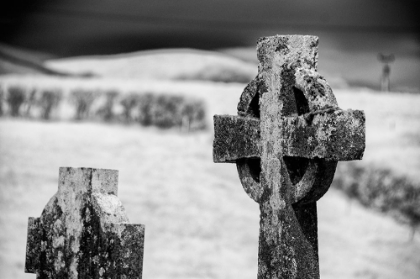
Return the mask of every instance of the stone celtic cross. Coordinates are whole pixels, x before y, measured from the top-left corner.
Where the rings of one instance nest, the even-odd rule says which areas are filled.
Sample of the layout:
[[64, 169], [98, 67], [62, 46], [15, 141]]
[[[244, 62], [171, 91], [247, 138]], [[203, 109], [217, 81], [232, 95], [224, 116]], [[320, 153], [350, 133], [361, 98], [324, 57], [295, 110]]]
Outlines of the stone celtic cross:
[[260, 63], [257, 77], [248, 84], [241, 96], [238, 106], [238, 116], [223, 115], [214, 117], [214, 128], [215, 134], [213, 154], [214, 162], [236, 163], [240, 179], [246, 193], [260, 205], [260, 224], [258, 262], [258, 278], [319, 278], [317, 219], [316, 201], [325, 194], [331, 184], [338, 161], [361, 159], [365, 148], [365, 117], [363, 111], [351, 110], [344, 111], [338, 108], [337, 102], [329, 85], [316, 71], [318, 38], [313, 36], [299, 36], [275, 36], [260, 39], [257, 46], [258, 59]]
[[143, 249], [144, 245], [144, 225], [136, 224], [130, 224], [122, 204], [117, 197], [118, 183], [118, 171], [112, 170], [81, 168], [60, 168], [58, 192], [53, 196], [45, 207], [40, 218], [29, 217], [25, 272], [30, 273], [36, 273], [38, 278], [138, 278], [142, 278]]

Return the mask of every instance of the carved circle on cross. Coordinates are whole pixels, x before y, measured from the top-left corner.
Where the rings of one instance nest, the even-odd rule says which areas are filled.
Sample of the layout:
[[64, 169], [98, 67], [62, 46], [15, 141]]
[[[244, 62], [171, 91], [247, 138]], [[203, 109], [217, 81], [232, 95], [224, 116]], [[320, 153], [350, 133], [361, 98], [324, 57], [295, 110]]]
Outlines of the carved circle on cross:
[[[312, 117], [319, 111], [331, 108], [338, 108], [338, 104], [331, 88], [324, 78], [315, 71], [311, 69], [307, 69], [299, 67], [289, 66], [289, 70], [294, 71], [294, 76], [293, 81], [281, 85], [286, 88], [286, 94], [289, 96], [284, 96], [284, 105], [287, 109], [283, 110], [283, 117], [305, 115]], [[282, 157], [287, 169], [287, 173], [294, 188], [294, 196], [292, 200], [293, 203], [307, 203], [314, 202], [321, 198], [327, 191], [333, 179], [337, 165], [337, 161], [328, 161], [322, 158], [311, 159], [298, 157]], [[237, 168], [241, 183], [249, 196], [258, 203], [262, 194], [260, 183], [261, 162], [260, 158], [244, 158], [236, 161]], [[263, 79], [258, 76], [249, 83], [242, 93], [238, 107], [238, 113], [240, 116], [260, 118], [259, 107], [259, 99], [266, 89]]]

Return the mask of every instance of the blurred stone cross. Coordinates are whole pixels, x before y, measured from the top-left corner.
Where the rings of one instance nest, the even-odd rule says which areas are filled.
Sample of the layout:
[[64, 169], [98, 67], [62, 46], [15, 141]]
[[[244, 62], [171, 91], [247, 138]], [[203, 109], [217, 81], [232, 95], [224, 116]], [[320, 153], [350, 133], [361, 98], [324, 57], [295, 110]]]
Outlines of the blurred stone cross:
[[130, 224], [122, 204], [117, 197], [118, 179], [118, 171], [114, 170], [83, 168], [60, 168], [58, 192], [53, 196], [45, 207], [40, 218], [29, 217], [25, 272], [30, 273], [36, 273], [38, 278], [142, 278], [142, 273], [144, 238], [145, 225], [135, 224]]
[[236, 163], [240, 179], [246, 193], [260, 205], [260, 222], [258, 268], [258, 278], [319, 278], [317, 223], [316, 201], [325, 194], [331, 184], [338, 161], [361, 159], [365, 148], [365, 116], [361, 110], [340, 110], [329, 84], [316, 72], [318, 38], [314, 36], [278, 36], [259, 39], [257, 47], [259, 63], [259, 72], [256, 78], [248, 84], [241, 96], [238, 106], [238, 116], [218, 115], [214, 117], [215, 137], [213, 147], [214, 162]]
[[395, 56], [393, 54], [387, 55], [385, 55], [381, 53], [379, 53], [378, 56], [378, 60], [382, 63], [384, 64], [382, 72], [381, 81], [381, 90], [385, 92], [389, 92], [390, 90], [390, 68], [389, 64], [393, 62], [395, 60]]

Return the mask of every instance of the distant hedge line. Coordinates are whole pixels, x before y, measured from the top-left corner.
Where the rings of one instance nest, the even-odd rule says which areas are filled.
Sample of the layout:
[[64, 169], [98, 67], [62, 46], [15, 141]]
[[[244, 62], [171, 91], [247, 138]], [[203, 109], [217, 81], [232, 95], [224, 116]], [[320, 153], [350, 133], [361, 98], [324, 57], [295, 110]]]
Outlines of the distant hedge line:
[[19, 85], [11, 85], [6, 88], [0, 88], [0, 116], [36, 118], [47, 120], [52, 118], [59, 119], [63, 118], [58, 111], [63, 102], [74, 110], [73, 120], [97, 120], [110, 122], [138, 123], [144, 126], [156, 126], [162, 128], [180, 127], [189, 130], [200, 130], [206, 128], [205, 106], [202, 100], [181, 96], [141, 92], [121, 93], [116, 90], [96, 90], [80, 88], [75, 88], [65, 95], [59, 88], [42, 89], [26, 88]]
[[396, 176], [392, 171], [385, 169], [378, 169], [374, 167], [365, 167], [359, 166], [355, 163], [351, 162], [344, 164], [340, 164], [337, 169], [333, 186], [341, 190], [349, 197], [357, 200], [364, 206], [384, 212], [389, 213], [399, 221], [409, 224], [412, 228], [413, 235], [415, 230], [420, 224], [420, 185], [417, 185], [405, 177]]

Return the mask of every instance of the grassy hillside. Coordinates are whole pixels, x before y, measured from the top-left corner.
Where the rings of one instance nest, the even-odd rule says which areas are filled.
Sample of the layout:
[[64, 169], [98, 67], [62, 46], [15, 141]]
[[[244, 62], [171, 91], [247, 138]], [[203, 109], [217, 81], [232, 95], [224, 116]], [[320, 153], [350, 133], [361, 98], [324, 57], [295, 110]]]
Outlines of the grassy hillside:
[[[54, 58], [49, 55], [0, 44], [0, 74], [34, 74], [91, 77], [95, 76], [111, 78], [138, 79], [203, 80], [246, 83], [257, 74], [257, 60], [255, 47], [239, 47], [220, 49], [216, 51], [208, 51], [185, 48], [179, 48], [142, 51], [112, 55], [97, 55], [63, 58]], [[388, 46], [382, 46], [386, 49], [371, 50], [352, 50], [346, 48], [349, 42], [339, 46], [330, 37], [319, 33], [320, 38], [319, 55], [319, 70], [321, 74], [327, 77], [330, 84], [334, 88], [365, 87], [379, 89], [379, 83], [383, 65], [377, 59], [377, 52], [381, 51], [386, 53], [394, 51]], [[420, 89], [417, 81], [417, 74], [420, 70], [420, 65], [418, 57], [414, 55], [417, 44], [415, 40], [403, 37], [401, 39], [402, 53], [396, 53], [397, 59], [391, 66], [391, 91], [418, 93]]]
[[41, 75], [88, 78], [94, 76], [106, 78], [173, 80], [192, 80], [226, 82], [238, 82], [247, 83], [257, 74], [257, 68], [255, 63], [244, 61], [233, 56], [214, 51], [203, 51], [191, 49], [169, 49], [150, 51], [142, 51], [116, 55], [103, 55], [55, 59], [45, 54], [0, 44], [0, 75], [24, 75], [37, 76]]
[[[420, 95], [404, 93], [382, 93], [361, 89], [336, 89], [335, 93], [339, 106], [344, 109], [358, 109], [366, 111], [367, 125], [367, 145], [364, 159], [360, 164], [376, 165], [394, 170], [401, 175], [407, 176], [414, 180], [418, 180], [418, 169], [420, 169], [420, 151], [419, 147], [420, 131], [420, 110], [416, 107], [420, 100]], [[211, 128], [213, 113], [223, 114], [227, 113], [236, 114], [236, 108], [239, 97], [245, 85], [236, 83], [220, 83], [193, 81], [189, 82], [183, 81], [157, 80], [142, 80], [111, 78], [99, 78], [93, 79], [54, 77], [37, 77], [12, 75], [0, 77], [0, 85], [4, 88], [14, 84], [19, 84], [25, 87], [38, 89], [59, 88], [66, 96], [74, 89], [83, 88], [93, 91], [112, 89], [124, 94], [131, 92], [188, 96], [205, 101], [207, 108], [207, 122]], [[57, 109], [61, 119], [73, 119], [75, 111], [64, 105]]]
[[[360, 89], [340, 89], [335, 91], [339, 106], [344, 109], [360, 109], [365, 111], [367, 120], [367, 146], [363, 161], [356, 163], [362, 166], [372, 165], [381, 168], [389, 169], [418, 183], [418, 171], [420, 167], [420, 151], [419, 147], [420, 131], [420, 110], [416, 107], [420, 100], [420, 95], [415, 94], [389, 93], [382, 93]], [[73, 89], [83, 88], [89, 91], [97, 91], [114, 90], [123, 94], [134, 92], [139, 93], [162, 94], [172, 96], [184, 96], [205, 101], [206, 114], [208, 126], [212, 127], [212, 117], [214, 113], [223, 114], [227, 113], [236, 114], [236, 108], [239, 97], [245, 85], [236, 83], [227, 84], [223, 83], [204, 82], [194, 81], [190, 82], [163, 80], [141, 80], [110, 78], [103, 79], [99, 78], [93, 79], [53, 77], [24, 77], [15, 75], [0, 77], [0, 86], [6, 88], [17, 83], [25, 88], [34, 88], [38, 90], [53, 88], [59, 88], [64, 96], [68, 96]], [[70, 120], [74, 119], [74, 108], [70, 107], [63, 102], [64, 104], [58, 107], [56, 113], [60, 115], [60, 119]]]
[[[0, 88], [5, 89], [16, 84], [29, 91], [43, 92], [58, 89], [63, 99], [53, 113], [51, 121], [40, 121], [11, 117], [8, 112], [0, 120], [0, 226], [0, 278], [32, 278], [23, 273], [27, 217], [39, 216], [44, 205], [57, 189], [58, 167], [63, 166], [120, 169], [120, 197], [133, 223], [146, 223], [146, 240], [144, 278], [255, 278], [257, 265], [258, 207], [242, 190], [234, 165], [220, 165], [212, 163], [212, 115], [217, 114], [236, 114], [236, 107], [245, 82], [253, 77], [256, 72], [255, 65], [215, 53], [184, 50], [177, 54], [160, 51], [118, 56], [52, 60], [47, 63], [50, 68], [76, 73], [93, 71], [99, 76], [95, 78], [8, 75], [0, 77]], [[322, 278], [420, 278], [420, 236], [418, 232], [410, 243], [410, 228], [389, 216], [369, 210], [354, 202], [333, 187], [319, 203], [319, 220], [321, 272]], [[420, 111], [417, 107], [420, 102], [420, 94], [385, 94], [363, 89], [350, 89], [343, 80], [327, 76], [333, 87], [340, 107], [366, 110], [367, 144], [363, 161], [340, 163], [334, 184], [338, 186], [346, 179], [362, 189], [369, 179], [365, 174], [375, 174], [377, 170], [388, 170], [391, 178], [402, 177], [420, 189], [418, 171], [420, 167]], [[102, 92], [113, 90], [124, 96], [132, 94], [147, 94], [183, 97], [200, 100], [206, 109], [205, 123], [209, 129], [194, 133], [184, 133], [178, 128], [166, 130], [116, 122], [101, 125], [92, 118], [87, 122], [75, 122], [75, 106], [71, 101], [72, 91], [81, 90], [85, 92]], [[353, 171], [359, 169], [368, 170], [361, 175]], [[121, 105], [117, 110], [121, 115]]]
[[59, 71], [52, 69], [45, 65], [44, 60], [51, 59], [55, 56], [48, 54], [39, 52], [15, 47], [3, 44], [0, 43], [0, 75], [12, 74], [25, 75], [42, 75], [65, 76], [83, 76], [87, 77], [92, 75], [86, 72], [76, 73], [70, 73], [65, 70], [63, 71]]
[[[234, 165], [214, 164], [211, 157], [212, 139], [211, 133], [180, 134], [174, 131], [163, 132], [152, 128], [140, 129], [135, 126], [123, 126], [86, 123], [51, 123], [5, 120], [0, 120], [1, 184], [0, 192], [1, 226], [0, 243], [2, 252], [0, 256], [0, 273], [2, 278], [34, 278], [23, 273], [27, 220], [28, 216], [39, 216], [43, 207], [57, 189], [59, 166], [110, 168], [120, 170], [119, 195], [132, 222], [146, 224], [144, 278], [255, 278], [257, 266], [258, 219], [258, 206], [246, 195], [241, 186]], [[408, 228], [399, 225], [392, 219], [365, 209], [355, 203], [349, 212], [348, 202], [342, 194], [332, 189], [319, 203], [319, 225], [321, 274], [323, 278], [416, 278], [420, 275], [419, 265], [420, 239], [419, 235], [410, 243]]]
[[59, 59], [47, 61], [46, 66], [57, 71], [68, 71], [73, 73], [90, 72], [101, 77], [114, 78], [134, 79], [205, 80], [229, 82], [248, 82], [256, 75], [257, 69], [255, 65], [218, 52], [187, 49], [164, 49], [166, 50], [147, 51], [143, 51], [125, 54], [104, 56], [95, 56], [63, 59]]
[[[40, 122], [2, 118], [0, 122], [0, 195], [1, 223], [0, 246], [3, 252], [0, 258], [0, 273], [2, 278], [34, 278], [23, 273], [27, 217], [39, 216], [44, 205], [57, 189], [58, 166], [109, 168], [120, 170], [120, 197], [132, 222], [146, 224], [146, 236], [144, 278], [255, 278], [257, 265], [258, 207], [242, 190], [234, 165], [212, 163], [212, 131], [187, 134], [174, 130], [164, 130], [127, 125], [63, 122]], [[392, 218], [366, 209], [355, 203], [351, 204], [343, 194], [332, 189], [319, 201], [319, 225], [321, 274], [322, 278], [419, 278], [420, 235], [416, 235], [413, 241], [409, 242], [409, 228], [396, 222]], [[419, 112], [415, 107], [420, 97], [412, 94], [380, 94], [367, 91], [335, 90], [341, 108], [365, 109], [367, 117], [367, 147], [363, 161], [356, 163], [368, 166], [373, 165], [391, 169], [416, 181], [420, 160], [418, 144], [420, 127]], [[135, 90], [169, 94], [180, 94], [206, 100], [207, 120], [211, 128], [212, 114], [235, 114], [237, 102], [244, 85], [202, 82], [168, 81], [123, 81], [116, 79], [35, 78], [9, 77], [2, 80], [3, 84], [22, 82], [28, 86], [48, 87], [59, 86], [65, 91], [75, 87], [100, 88], [117, 88], [122, 91]]]

